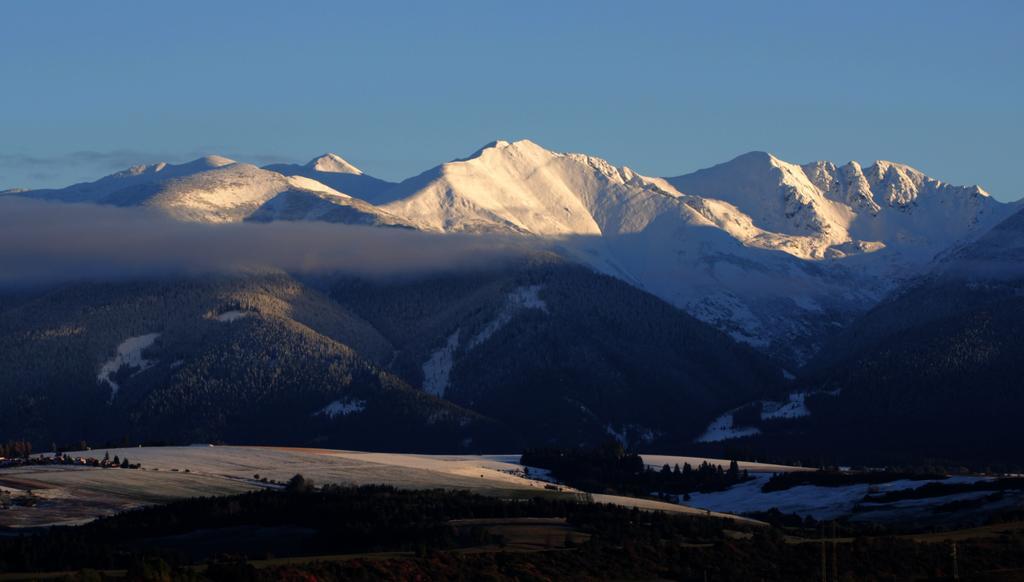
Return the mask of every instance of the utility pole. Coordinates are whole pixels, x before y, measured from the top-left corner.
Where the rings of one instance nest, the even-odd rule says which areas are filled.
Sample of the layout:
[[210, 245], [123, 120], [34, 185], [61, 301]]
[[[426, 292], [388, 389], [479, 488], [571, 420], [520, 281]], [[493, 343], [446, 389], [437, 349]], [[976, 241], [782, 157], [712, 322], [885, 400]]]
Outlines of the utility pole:
[[958, 556], [957, 545], [954, 540], [952, 543], [953, 576], [954, 581], [960, 579], [959, 573], [958, 562]]

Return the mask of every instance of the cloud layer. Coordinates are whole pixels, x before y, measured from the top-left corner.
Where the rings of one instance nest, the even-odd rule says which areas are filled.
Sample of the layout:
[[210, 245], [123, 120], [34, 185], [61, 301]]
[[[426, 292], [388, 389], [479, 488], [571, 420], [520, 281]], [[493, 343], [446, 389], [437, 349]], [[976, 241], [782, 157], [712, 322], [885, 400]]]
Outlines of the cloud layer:
[[430, 234], [405, 230], [305, 222], [250, 223], [213, 225], [176, 222], [146, 210], [86, 205], [49, 203], [13, 197], [0, 197], [0, 285], [15, 286], [78, 280], [102, 280], [171, 275], [278, 269], [294, 273], [343, 272], [373, 276], [412, 274], [451, 269], [484, 267], [525, 255], [536, 250], [522, 239]]

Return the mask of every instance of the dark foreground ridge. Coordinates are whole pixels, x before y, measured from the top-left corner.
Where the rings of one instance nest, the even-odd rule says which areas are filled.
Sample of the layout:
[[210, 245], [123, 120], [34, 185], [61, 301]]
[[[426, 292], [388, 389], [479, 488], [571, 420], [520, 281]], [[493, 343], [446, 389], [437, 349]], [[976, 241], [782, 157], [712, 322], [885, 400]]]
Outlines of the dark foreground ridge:
[[192, 499], [130, 511], [82, 526], [53, 528], [37, 534], [0, 536], [0, 573], [0, 579], [31, 579], [39, 572], [61, 571], [70, 579], [192, 580], [373, 579], [558, 579], [575, 578], [709, 580], [820, 580], [823, 568], [841, 580], [949, 579], [952, 573], [951, 539], [957, 542], [959, 576], [965, 580], [1017, 580], [1024, 576], [1024, 530], [1019, 522], [995, 524], [973, 530], [894, 536], [887, 532], [805, 522], [783, 526], [746, 524], [712, 518], [675, 515], [550, 498], [507, 500], [444, 490], [405, 491], [383, 486], [349, 488], [330, 485], [320, 487], [297, 475], [283, 491], [263, 491], [228, 497]]

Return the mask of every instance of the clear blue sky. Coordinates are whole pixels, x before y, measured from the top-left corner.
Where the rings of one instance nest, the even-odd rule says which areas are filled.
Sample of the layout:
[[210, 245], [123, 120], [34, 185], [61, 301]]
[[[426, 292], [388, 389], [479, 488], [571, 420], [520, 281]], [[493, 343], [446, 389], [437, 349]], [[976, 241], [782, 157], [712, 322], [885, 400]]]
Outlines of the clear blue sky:
[[334, 150], [372, 174], [393, 180], [409, 176], [496, 139], [529, 138], [554, 150], [587, 152], [650, 175], [675, 175], [717, 163], [749, 150], [768, 150], [789, 161], [890, 159], [905, 162], [952, 183], [980, 183], [1002, 200], [1024, 195], [1024, 32], [1024, 1], [752, 2], [445, 1], [429, 2], [174, 2], [33, 0], [0, 2], [0, 188], [54, 186], [104, 174], [136, 162], [181, 161], [209, 152], [254, 162], [301, 161]]

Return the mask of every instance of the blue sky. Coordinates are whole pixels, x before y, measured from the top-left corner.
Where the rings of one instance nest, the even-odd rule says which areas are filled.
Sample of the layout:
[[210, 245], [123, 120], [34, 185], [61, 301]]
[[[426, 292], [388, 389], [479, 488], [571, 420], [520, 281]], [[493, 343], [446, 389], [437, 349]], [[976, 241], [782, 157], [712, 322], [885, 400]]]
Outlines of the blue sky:
[[257, 163], [304, 160], [334, 150], [371, 174], [390, 179], [405, 178], [497, 139], [529, 138], [553, 150], [586, 152], [652, 175], [676, 175], [726, 160], [748, 150], [766, 150], [793, 162], [891, 159], [906, 162], [950, 183], [979, 183], [1004, 201], [1024, 195], [1024, 174], [1020, 170], [1024, 124], [1024, 1], [793, 2], [509, 2], [95, 2], [0, 2], [0, 188], [65, 185], [141, 162], [182, 161], [209, 152]]

